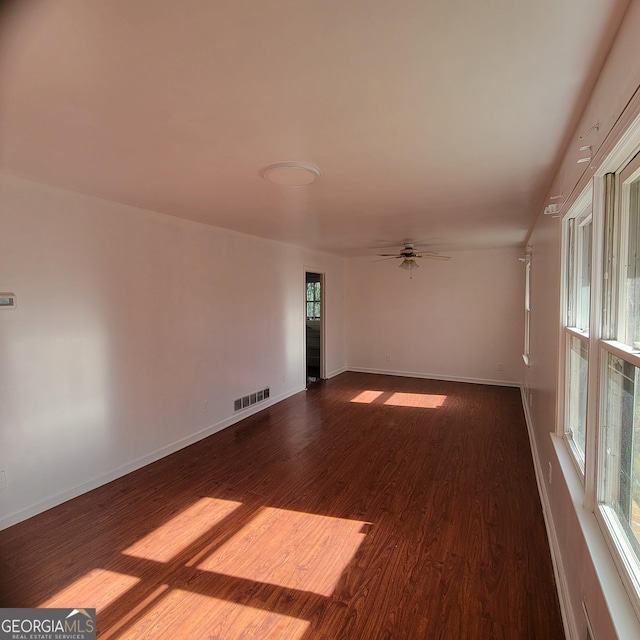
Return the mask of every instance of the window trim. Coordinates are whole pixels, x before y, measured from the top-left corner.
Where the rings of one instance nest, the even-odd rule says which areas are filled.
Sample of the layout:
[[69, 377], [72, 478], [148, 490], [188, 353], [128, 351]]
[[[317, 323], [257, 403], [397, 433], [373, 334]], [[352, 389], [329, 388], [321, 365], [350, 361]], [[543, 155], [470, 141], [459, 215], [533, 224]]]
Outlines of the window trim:
[[[604, 479], [601, 470], [600, 458], [598, 455], [596, 474], [597, 491], [595, 503], [594, 514], [606, 542], [611, 552], [612, 557], [636, 613], [640, 618], [640, 575], [634, 571], [630, 559], [635, 553], [627, 537], [627, 533], [622, 526], [612, 507], [599, 501], [598, 496], [604, 492]], [[628, 362], [628, 357], [632, 356], [634, 361], [630, 364], [640, 367], [640, 355], [633, 353], [628, 346], [615, 340], [601, 340], [598, 351], [600, 355], [604, 353], [613, 355]], [[606, 429], [601, 428], [605, 420], [606, 405], [604, 398], [606, 391], [606, 386], [604, 382], [599, 387], [600, 408], [598, 414], [599, 429], [597, 434], [598, 442], [598, 451], [603, 451], [605, 444]], [[600, 356], [598, 370], [601, 381], [606, 381], [607, 358]]]
[[[590, 414], [597, 416], [596, 428], [592, 430], [589, 450], [593, 453], [586, 469], [584, 506], [593, 513], [636, 615], [640, 619], [640, 577], [631, 570], [629, 559], [631, 546], [611, 507], [600, 503], [599, 498], [603, 491], [602, 456], [605, 432], [604, 427], [606, 406], [604, 401], [607, 359], [602, 357], [603, 353], [611, 353], [636, 366], [640, 366], [640, 353], [619, 341], [620, 277], [618, 266], [621, 262], [619, 254], [621, 242], [620, 189], [620, 176], [640, 151], [640, 114], [638, 114], [594, 174], [594, 220], [598, 224], [594, 229], [594, 243], [593, 264], [597, 266], [591, 280], [597, 289], [592, 289], [592, 319], [591, 352], [598, 358], [589, 375], [589, 388], [597, 390], [588, 409]], [[612, 243], [607, 244], [607, 234], [611, 237]], [[614, 227], [608, 230], [607, 225]]]
[[524, 303], [524, 340], [522, 357], [526, 366], [530, 366], [530, 355], [531, 303], [531, 274], [532, 252], [532, 247], [528, 244], [525, 256], [521, 259], [525, 264], [525, 280]]
[[[592, 455], [589, 445], [591, 432], [596, 430], [594, 415], [591, 411], [591, 376], [593, 368], [598, 365], [594, 357], [593, 340], [594, 306], [594, 281], [597, 277], [594, 256], [594, 247], [596, 243], [596, 217], [594, 213], [594, 184], [590, 181], [575, 200], [562, 219], [561, 250], [561, 302], [560, 343], [558, 387], [556, 435], [562, 439], [569, 452], [570, 457], [583, 485], [587, 484], [587, 464]], [[570, 348], [572, 336], [587, 344], [587, 383], [585, 441], [584, 451], [580, 451], [572, 436], [568, 423], [570, 395], [567, 387], [569, 378]], [[579, 314], [579, 287], [578, 282], [581, 265], [582, 242], [581, 231], [585, 224], [591, 224], [592, 229], [589, 321], [587, 329], [579, 327], [577, 321]]]
[[[618, 221], [618, 228], [615, 237], [618, 244], [618, 256], [617, 267], [627, 268], [628, 264], [628, 246], [629, 210], [630, 183], [640, 179], [640, 150], [625, 166], [616, 173], [616, 210]], [[619, 268], [618, 277], [614, 284], [615, 288], [614, 295], [617, 295], [616, 314], [617, 312], [616, 332], [615, 339], [623, 343], [627, 331], [626, 320], [625, 298], [623, 292], [625, 277]]]

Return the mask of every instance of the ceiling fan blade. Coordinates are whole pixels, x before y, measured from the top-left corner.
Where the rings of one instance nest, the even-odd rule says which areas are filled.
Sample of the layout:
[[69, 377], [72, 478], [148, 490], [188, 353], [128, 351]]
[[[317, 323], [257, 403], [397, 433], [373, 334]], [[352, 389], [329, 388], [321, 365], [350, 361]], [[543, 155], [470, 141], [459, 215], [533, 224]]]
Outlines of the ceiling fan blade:
[[417, 258], [421, 258], [435, 260], [447, 261], [450, 260], [450, 256], [446, 256], [437, 254], [423, 254], [419, 255], [416, 255]]
[[375, 262], [388, 260], [396, 258], [402, 258], [403, 256], [387, 254], [388, 256], [389, 257], [384, 257], [380, 259], [374, 260], [371, 262]]
[[377, 254], [380, 256], [385, 257], [383, 256], [394, 257], [401, 257], [401, 255], [397, 253], [393, 254]]

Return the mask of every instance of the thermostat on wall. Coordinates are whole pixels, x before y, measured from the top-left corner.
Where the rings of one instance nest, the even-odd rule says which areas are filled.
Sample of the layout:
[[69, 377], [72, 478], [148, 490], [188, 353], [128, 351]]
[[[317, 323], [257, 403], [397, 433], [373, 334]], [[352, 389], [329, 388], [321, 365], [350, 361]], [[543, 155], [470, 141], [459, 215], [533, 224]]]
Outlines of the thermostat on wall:
[[11, 309], [16, 307], [16, 295], [12, 293], [0, 293], [0, 309]]

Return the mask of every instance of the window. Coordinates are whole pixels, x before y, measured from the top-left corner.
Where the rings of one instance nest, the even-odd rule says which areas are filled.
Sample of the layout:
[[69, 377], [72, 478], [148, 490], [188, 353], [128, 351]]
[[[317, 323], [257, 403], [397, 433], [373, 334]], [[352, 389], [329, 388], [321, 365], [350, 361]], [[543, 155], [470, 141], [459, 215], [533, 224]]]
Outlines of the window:
[[576, 328], [588, 334], [589, 330], [590, 312], [591, 268], [592, 240], [592, 220], [590, 211], [591, 207], [589, 207], [589, 214], [586, 219], [581, 219], [578, 226], [577, 243], [577, 256], [576, 273], [575, 277], [577, 290], [576, 295], [575, 323]]
[[587, 342], [573, 335], [569, 335], [567, 344], [568, 350], [568, 358], [566, 378], [566, 392], [567, 396], [566, 417], [566, 427], [565, 434], [573, 454], [583, 475], [585, 468], [586, 424], [587, 416], [587, 394], [589, 347]]
[[622, 261], [621, 278], [622, 290], [620, 295], [621, 303], [620, 341], [635, 350], [640, 350], [640, 209], [639, 204], [640, 174], [640, 157], [637, 157], [620, 175], [621, 206], [620, 219], [622, 228], [621, 241], [622, 246], [621, 255]]
[[527, 246], [527, 251], [524, 257], [519, 259], [525, 263], [525, 292], [524, 309], [525, 313], [524, 332], [524, 340], [523, 359], [526, 365], [529, 366], [530, 344], [530, 327], [531, 307], [530, 303], [531, 295], [531, 266], [532, 250], [531, 246]]
[[638, 425], [640, 417], [640, 369], [619, 356], [608, 352], [604, 354], [605, 369], [605, 412], [604, 419], [602, 468], [603, 474], [599, 500], [610, 522], [629, 544], [627, 561], [636, 566], [636, 574], [639, 568], [640, 550], [640, 429]]
[[563, 433], [580, 473], [584, 477], [585, 472], [589, 359], [590, 341], [590, 313], [593, 241], [592, 206], [592, 188], [589, 186], [573, 205], [564, 221], [563, 233], [564, 239], [565, 297], [564, 342], [565, 356], [564, 379], [564, 396], [565, 400]]
[[571, 210], [569, 216], [565, 221], [565, 232], [567, 239], [566, 259], [567, 263], [567, 311], [566, 326], [573, 328], [579, 332], [589, 336], [590, 316], [591, 269], [593, 239], [592, 228], [592, 208], [591, 203], [592, 189], [588, 188]]
[[306, 282], [306, 318], [310, 321], [318, 321], [321, 317], [321, 285], [320, 281]]
[[605, 299], [609, 319], [604, 336], [610, 338], [600, 340], [601, 366], [599, 385], [602, 409], [599, 428], [597, 505], [599, 514], [636, 593], [640, 594], [640, 196], [640, 154], [619, 172], [609, 183], [615, 190], [615, 198], [606, 199], [615, 203], [612, 225], [607, 225], [608, 233], [604, 236], [605, 254], [611, 256], [612, 268], [605, 271], [611, 291]]
[[603, 165], [597, 169], [593, 181], [575, 201], [562, 221], [562, 324], [559, 380], [558, 435], [562, 435], [583, 481], [585, 507], [593, 512], [608, 545], [620, 576], [640, 618], [640, 115], [636, 115], [631, 128], [621, 136]]

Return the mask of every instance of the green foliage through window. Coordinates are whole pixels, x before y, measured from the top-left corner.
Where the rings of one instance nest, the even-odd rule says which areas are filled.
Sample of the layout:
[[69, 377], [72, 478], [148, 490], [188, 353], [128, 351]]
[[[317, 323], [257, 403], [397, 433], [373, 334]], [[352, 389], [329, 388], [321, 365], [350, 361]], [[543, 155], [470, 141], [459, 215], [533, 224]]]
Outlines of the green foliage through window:
[[307, 320], [320, 320], [321, 306], [321, 286], [320, 282], [307, 282], [306, 287], [306, 314]]

